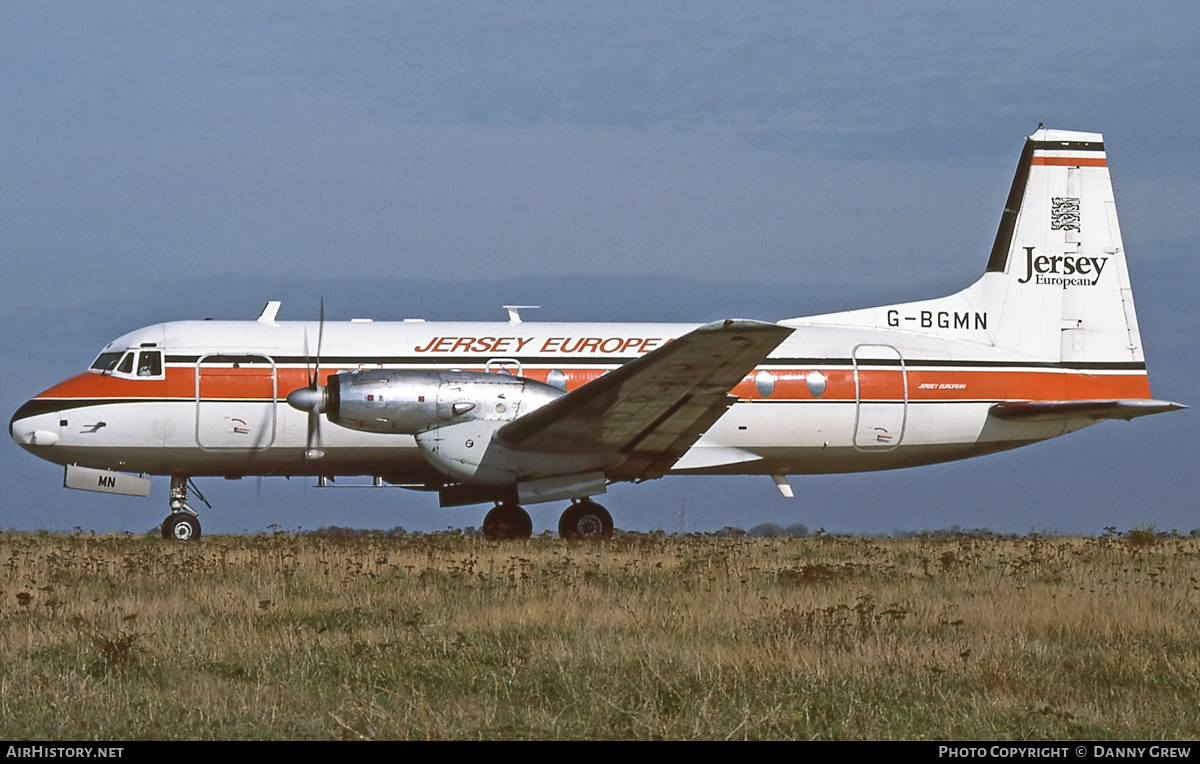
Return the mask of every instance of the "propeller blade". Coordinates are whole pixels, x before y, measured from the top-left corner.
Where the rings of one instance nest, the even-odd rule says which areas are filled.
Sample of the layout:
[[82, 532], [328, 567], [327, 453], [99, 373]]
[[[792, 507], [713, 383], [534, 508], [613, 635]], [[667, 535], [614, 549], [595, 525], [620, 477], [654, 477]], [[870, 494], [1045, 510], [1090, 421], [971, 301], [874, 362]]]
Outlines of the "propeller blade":
[[288, 404], [298, 410], [307, 412], [307, 424], [305, 460], [321, 459], [326, 454], [320, 447], [320, 414], [325, 411], [328, 393], [325, 386], [320, 385], [320, 363], [325, 317], [323, 295], [320, 301], [318, 339], [315, 362], [310, 355], [309, 336], [306, 326], [304, 330], [304, 350], [308, 380], [307, 387], [296, 389], [287, 395]]
[[307, 326], [305, 326], [303, 338], [305, 362], [306, 362], [306, 375], [308, 379], [308, 387], [311, 388], [315, 386], [315, 379], [312, 366], [309, 348], [309, 340]]
[[323, 332], [325, 320], [325, 313], [323, 295], [320, 299], [319, 322], [319, 327], [318, 342], [316, 355], [315, 374], [312, 384], [316, 384], [319, 380], [321, 351], [323, 342]]
[[320, 413], [316, 410], [310, 410], [308, 417], [308, 434], [305, 455], [306, 460], [315, 460], [325, 457], [325, 452], [314, 444], [319, 445], [320, 437]]

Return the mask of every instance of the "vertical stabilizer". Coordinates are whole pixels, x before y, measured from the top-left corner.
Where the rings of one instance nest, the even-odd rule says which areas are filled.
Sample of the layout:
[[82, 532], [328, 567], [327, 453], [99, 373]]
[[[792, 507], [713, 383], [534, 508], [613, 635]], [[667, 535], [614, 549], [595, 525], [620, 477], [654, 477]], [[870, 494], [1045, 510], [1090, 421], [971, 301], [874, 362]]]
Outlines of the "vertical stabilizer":
[[791, 325], [836, 325], [919, 331], [923, 334], [982, 343], [1040, 361], [1072, 363], [1140, 363], [1144, 361], [1102, 135], [1093, 133], [1040, 129], [1026, 140], [984, 275], [967, 289], [943, 298], [782, 322]]
[[985, 287], [990, 301], [999, 301], [999, 312], [994, 343], [1052, 361], [1143, 361], [1143, 356], [1103, 140], [1100, 134], [1040, 129], [1027, 139], [984, 277], [976, 286]]

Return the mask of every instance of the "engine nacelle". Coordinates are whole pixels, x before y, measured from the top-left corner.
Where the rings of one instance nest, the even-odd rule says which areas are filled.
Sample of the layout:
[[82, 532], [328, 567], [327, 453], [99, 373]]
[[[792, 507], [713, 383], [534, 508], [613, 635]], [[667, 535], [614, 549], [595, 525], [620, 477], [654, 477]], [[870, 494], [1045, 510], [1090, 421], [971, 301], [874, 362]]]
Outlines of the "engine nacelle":
[[505, 423], [536, 409], [563, 395], [559, 389], [530, 379], [499, 373], [430, 370], [422, 371], [378, 369], [338, 373], [328, 380], [326, 411], [329, 420], [341, 426], [370, 432], [416, 434], [433, 429], [470, 421]]
[[[604, 491], [604, 468], [613, 464], [614, 456], [598, 454], [548, 454], [514, 451], [493, 438], [496, 432], [511, 420], [541, 407], [566, 394], [562, 390], [530, 379], [499, 373], [451, 371], [418, 371], [377, 369], [339, 373], [329, 378], [322, 404], [329, 420], [341, 426], [372, 432], [412, 434], [424, 458], [438, 471], [457, 482], [476, 485], [528, 487], [528, 499], [535, 501]], [[564, 486], [544, 484], [546, 480], [564, 482]]]
[[493, 436], [505, 423], [497, 421], [472, 420], [429, 429], [416, 435], [417, 444], [427, 461], [441, 472], [460, 482], [478, 485], [515, 485], [519, 488], [522, 483], [560, 476], [574, 476], [584, 473], [597, 472], [601, 493], [603, 489], [603, 468], [619, 464], [620, 457], [601, 453], [541, 453], [513, 450]]

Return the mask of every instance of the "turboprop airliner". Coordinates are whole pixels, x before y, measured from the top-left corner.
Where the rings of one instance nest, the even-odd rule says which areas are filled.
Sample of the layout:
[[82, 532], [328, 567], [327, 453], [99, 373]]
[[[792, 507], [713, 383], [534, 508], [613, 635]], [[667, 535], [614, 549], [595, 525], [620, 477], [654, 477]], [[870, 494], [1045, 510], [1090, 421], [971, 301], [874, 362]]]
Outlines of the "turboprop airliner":
[[279, 302], [270, 302], [256, 321], [176, 321], [137, 329], [108, 343], [87, 370], [31, 398], [11, 417], [10, 434], [26, 451], [64, 467], [64, 486], [86, 490], [146, 496], [152, 474], [170, 477], [169, 512], [161, 527], [164, 539], [197, 539], [202, 531], [187, 490], [194, 476], [312, 476], [322, 483], [345, 475], [436, 492], [442, 506], [490, 504], [481, 527], [488, 538], [528, 538], [533, 526], [523, 504], [567, 500], [558, 525], [563, 538], [605, 538], [613, 532], [613, 518], [595, 498], [616, 481], [642, 482], [668, 475], [754, 474], [769, 477], [790, 497], [789, 475], [894, 469], [974, 457], [1049, 439], [1109, 419], [1129, 419], [1185, 407], [1151, 397], [1102, 135], [1041, 128], [1026, 140], [984, 274], [964, 291], [937, 299], [771, 322], [730, 318], [703, 325], [556, 323], [524, 321], [517, 305], [505, 323], [324, 321], [277, 321]]

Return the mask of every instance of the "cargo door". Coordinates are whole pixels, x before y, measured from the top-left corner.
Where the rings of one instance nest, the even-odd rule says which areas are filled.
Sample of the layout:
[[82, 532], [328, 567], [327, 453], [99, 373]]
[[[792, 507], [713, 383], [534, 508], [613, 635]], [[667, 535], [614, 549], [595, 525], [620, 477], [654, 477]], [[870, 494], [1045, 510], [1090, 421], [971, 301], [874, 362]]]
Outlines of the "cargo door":
[[277, 373], [273, 359], [263, 355], [210, 354], [199, 357], [196, 367], [196, 443], [204, 449], [261, 450], [273, 445], [276, 434]]

